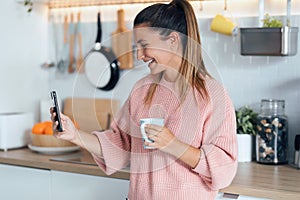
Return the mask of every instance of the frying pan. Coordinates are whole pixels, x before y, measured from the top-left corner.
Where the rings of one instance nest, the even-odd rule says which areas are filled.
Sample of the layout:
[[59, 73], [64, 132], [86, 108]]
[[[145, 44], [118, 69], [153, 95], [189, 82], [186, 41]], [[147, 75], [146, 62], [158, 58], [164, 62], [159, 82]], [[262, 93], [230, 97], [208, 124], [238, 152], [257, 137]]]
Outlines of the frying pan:
[[93, 85], [97, 88], [103, 90], [112, 90], [117, 83], [119, 79], [119, 66], [118, 61], [115, 55], [111, 49], [107, 47], [101, 45], [102, 30], [101, 25], [100, 12], [98, 12], [97, 19], [97, 35], [95, 45], [88, 53], [85, 58], [84, 61], [85, 75], [86, 73], [87, 78], [91, 83]]

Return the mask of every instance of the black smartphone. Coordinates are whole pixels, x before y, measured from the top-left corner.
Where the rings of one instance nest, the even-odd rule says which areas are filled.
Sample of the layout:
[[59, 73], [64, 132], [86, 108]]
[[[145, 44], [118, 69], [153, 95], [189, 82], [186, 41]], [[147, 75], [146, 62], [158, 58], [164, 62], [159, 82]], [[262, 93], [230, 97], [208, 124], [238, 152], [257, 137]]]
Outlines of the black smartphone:
[[52, 91], [51, 94], [51, 98], [53, 102], [54, 110], [54, 111], [56, 114], [55, 121], [58, 121], [58, 124], [56, 130], [60, 132], [64, 131], [63, 130], [60, 116], [60, 111], [57, 99], [57, 96], [56, 91]]

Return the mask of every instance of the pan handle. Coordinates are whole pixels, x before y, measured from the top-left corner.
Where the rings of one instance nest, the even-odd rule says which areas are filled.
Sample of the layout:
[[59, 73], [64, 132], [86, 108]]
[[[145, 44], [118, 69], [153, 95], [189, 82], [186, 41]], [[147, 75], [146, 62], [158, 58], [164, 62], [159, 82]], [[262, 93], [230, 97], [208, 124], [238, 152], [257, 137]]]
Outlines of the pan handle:
[[100, 12], [98, 12], [97, 17], [97, 32], [98, 30], [97, 34], [96, 43], [101, 43], [102, 34], [101, 21], [100, 16]]

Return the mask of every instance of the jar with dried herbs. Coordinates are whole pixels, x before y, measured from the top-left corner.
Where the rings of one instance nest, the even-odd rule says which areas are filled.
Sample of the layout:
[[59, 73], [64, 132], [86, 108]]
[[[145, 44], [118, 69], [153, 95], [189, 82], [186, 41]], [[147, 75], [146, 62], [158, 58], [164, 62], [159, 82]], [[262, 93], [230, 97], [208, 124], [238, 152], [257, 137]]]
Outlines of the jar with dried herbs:
[[256, 160], [258, 163], [273, 164], [284, 164], [288, 162], [288, 118], [285, 114], [285, 100], [267, 99], [262, 99], [261, 102], [261, 111], [257, 119], [256, 151]]

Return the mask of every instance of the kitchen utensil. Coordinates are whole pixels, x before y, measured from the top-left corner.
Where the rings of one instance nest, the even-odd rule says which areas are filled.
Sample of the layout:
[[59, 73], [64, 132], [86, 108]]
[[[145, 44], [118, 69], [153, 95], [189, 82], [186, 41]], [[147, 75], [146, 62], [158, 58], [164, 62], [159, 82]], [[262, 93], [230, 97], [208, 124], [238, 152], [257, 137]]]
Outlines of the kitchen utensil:
[[124, 15], [124, 11], [125, 10], [121, 9], [117, 11], [118, 19], [118, 25], [117, 30], [115, 30], [112, 34], [112, 48], [120, 64], [120, 69], [128, 69], [133, 67], [133, 61], [132, 40], [132, 31], [126, 28], [125, 24]]
[[295, 150], [294, 163], [298, 168], [300, 167], [299, 158], [300, 154], [299, 156], [300, 144], [300, 135], [296, 135], [295, 137], [294, 146]]
[[77, 35], [78, 47], [78, 55], [76, 61], [76, 66], [77, 70], [79, 73], [83, 73], [84, 71], [83, 64], [84, 60], [82, 50], [82, 42], [81, 25], [81, 14], [82, 13], [78, 12], [77, 17], [77, 33], [76, 37]]
[[77, 122], [81, 130], [89, 132], [97, 130], [103, 130], [109, 128], [110, 122], [114, 114], [118, 111], [119, 107], [119, 101], [114, 99], [103, 99], [81, 98], [65, 98], [64, 104], [63, 113], [69, 116], [73, 120]]
[[87, 77], [91, 84], [99, 89], [108, 91], [114, 88], [117, 83], [119, 79], [119, 65], [115, 55], [111, 49], [101, 45], [102, 30], [101, 26], [100, 11], [97, 16], [97, 28], [98, 32], [94, 48], [90, 50], [90, 51], [85, 58], [84, 63], [85, 73]]
[[55, 63], [54, 62], [50, 62], [48, 61], [46, 62], [42, 64], [41, 63], [41, 67], [46, 69], [51, 68], [55, 66]]
[[69, 62], [68, 71], [69, 73], [73, 73], [75, 71], [76, 67], [75, 65], [76, 65], [74, 54], [74, 50], [75, 48], [74, 44], [75, 36], [74, 17], [72, 12], [70, 17], [69, 32]]
[[63, 31], [64, 32], [63, 39], [63, 47], [61, 52], [60, 53], [60, 57], [61, 57], [58, 63], [57, 68], [60, 73], [64, 73], [66, 72], [69, 65], [68, 54], [69, 49], [68, 42], [68, 16], [66, 15], [64, 16]]

